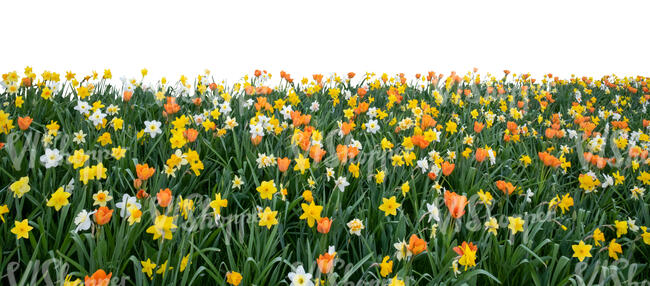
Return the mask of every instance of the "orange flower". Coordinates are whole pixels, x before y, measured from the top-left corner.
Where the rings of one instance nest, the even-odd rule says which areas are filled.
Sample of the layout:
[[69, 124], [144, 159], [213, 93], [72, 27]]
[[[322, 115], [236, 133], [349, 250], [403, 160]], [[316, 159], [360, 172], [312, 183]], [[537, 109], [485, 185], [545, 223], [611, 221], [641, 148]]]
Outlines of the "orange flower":
[[198, 135], [198, 131], [196, 129], [190, 128], [183, 132], [184, 137], [190, 142], [194, 142], [196, 139]]
[[320, 162], [322, 159], [322, 158], [327, 152], [323, 149], [318, 146], [314, 145], [315, 146], [311, 146], [310, 151], [310, 156], [314, 161], [316, 163]]
[[278, 158], [277, 161], [279, 171], [285, 173], [283, 172], [287, 171], [291, 161], [292, 160], [286, 157], [285, 157], [283, 158]]
[[163, 208], [168, 206], [172, 199], [172, 193], [170, 189], [168, 188], [164, 189], [161, 189], [156, 195], [158, 203]]
[[196, 106], [200, 106], [202, 102], [201, 98], [198, 97], [192, 100], [192, 101], [195, 105]]
[[477, 148], [476, 152], [475, 153], [475, 157], [476, 161], [481, 162], [483, 162], [488, 155], [488, 151], [482, 148]]
[[547, 152], [538, 152], [538, 156], [545, 166], [548, 166], [556, 168], [560, 166], [561, 165], [561, 161], [557, 158], [556, 157], [551, 155]]
[[18, 117], [18, 125], [20, 129], [24, 131], [28, 129], [31, 124], [33, 120], [31, 117], [27, 116], [23, 117]]
[[443, 175], [448, 176], [452, 173], [455, 167], [455, 164], [452, 164], [446, 161], [445, 160], [442, 164], [442, 169]]
[[133, 184], [134, 188], [138, 189], [140, 188], [142, 184], [142, 180], [138, 179], [140, 178], [135, 178], [133, 182]]
[[478, 247], [471, 242], [468, 245], [468, 243], [464, 241], [459, 248], [459, 246], [454, 247], [453, 249], [458, 255], [462, 256], [464, 253], [463, 249], [465, 249], [465, 246], [469, 246], [469, 247], [472, 251], [476, 251]]
[[322, 217], [318, 222], [317, 228], [318, 232], [325, 234], [327, 234], [330, 230], [333, 220], [328, 218], [329, 217]]
[[465, 213], [465, 207], [468, 203], [467, 197], [463, 196], [464, 195], [459, 195], [454, 192], [445, 191], [444, 198], [445, 204], [454, 218], [458, 218], [462, 217]]
[[349, 79], [355, 78], [354, 77], [356, 74], [354, 72], [350, 72], [347, 74]]
[[474, 123], [474, 130], [476, 133], [480, 133], [484, 127], [484, 124], [482, 123], [480, 123], [476, 121]]
[[149, 194], [143, 189], [141, 189], [137, 192], [136, 197], [137, 199], [141, 199], [149, 197]]
[[423, 149], [427, 148], [430, 142], [425, 139], [424, 136], [420, 135], [413, 135], [411, 139], [412, 143], [422, 149]]
[[415, 255], [427, 250], [427, 242], [424, 240], [420, 238], [415, 234], [412, 234], [412, 235], [409, 240], [408, 249], [410, 251]]
[[505, 194], [510, 195], [515, 190], [515, 186], [513, 186], [510, 182], [506, 182], [502, 180], [499, 180], [495, 182], [495, 183], [498, 189], [502, 191]]
[[349, 134], [353, 129], [354, 127], [354, 123], [350, 121], [351, 122], [343, 122], [341, 125], [341, 132], [345, 135]]
[[154, 173], [155, 172], [155, 168], [147, 166], [149, 165], [147, 164], [137, 164], [136, 167], [136, 171], [137, 175], [140, 180], [145, 181], [151, 177]]
[[180, 107], [176, 102], [174, 97], [167, 97], [167, 101], [165, 105], [164, 103], [164, 108], [167, 114], [171, 115], [180, 111]]
[[100, 269], [93, 273], [91, 277], [85, 276], [85, 278], [84, 285], [89, 286], [105, 286], [109, 285], [111, 279], [112, 273], [107, 274], [104, 270]]
[[335, 254], [326, 253], [322, 255], [319, 255], [319, 258], [317, 259], [317, 263], [320, 271], [324, 274], [328, 273], [332, 270], [333, 266], [333, 261], [335, 257]]
[[357, 91], [357, 92], [360, 96], [364, 96], [367, 92], [367, 90], [366, 89], [362, 87], [361, 89], [360, 87]]
[[112, 216], [113, 210], [112, 210], [105, 206], [101, 206], [103, 207], [99, 207], [95, 214], [94, 214], [96, 222], [99, 225], [103, 225], [107, 223], [111, 220]]
[[262, 140], [262, 137], [257, 135], [253, 137], [251, 137], [251, 142], [256, 146], [260, 144]]
[[338, 144], [336, 148], [337, 156], [337, 157], [341, 164], [345, 164], [347, 162], [348, 154], [348, 147], [345, 145]]
[[125, 102], [129, 102], [131, 100], [133, 93], [132, 91], [124, 91], [123, 96], [123, 101]]

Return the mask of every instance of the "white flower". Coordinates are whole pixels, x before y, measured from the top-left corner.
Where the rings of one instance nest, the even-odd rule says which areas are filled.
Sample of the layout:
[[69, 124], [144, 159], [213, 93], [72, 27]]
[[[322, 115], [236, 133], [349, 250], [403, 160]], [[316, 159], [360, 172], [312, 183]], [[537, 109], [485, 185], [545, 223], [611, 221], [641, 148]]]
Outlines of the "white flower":
[[421, 168], [423, 174], [427, 173], [429, 168], [428, 162], [427, 158], [424, 158], [417, 161], [417, 167]]
[[312, 281], [311, 282], [312, 274], [310, 273], [305, 273], [305, 271], [302, 265], [301, 265], [296, 268], [295, 272], [289, 272], [288, 277], [291, 281], [291, 286], [312, 286], [314, 285]]
[[263, 137], [264, 135], [264, 130], [259, 121], [258, 124], [250, 126], [250, 131], [251, 137], [260, 136], [258, 137]]
[[145, 126], [144, 132], [148, 133], [152, 138], [155, 138], [157, 134], [161, 134], [162, 132], [160, 128], [161, 124], [161, 122], [154, 120], [150, 121], [146, 121], [144, 122], [146, 127]]
[[327, 167], [326, 170], [327, 181], [329, 182], [330, 179], [333, 178], [334, 174], [334, 172], [333, 168], [331, 168]]
[[412, 252], [408, 249], [408, 245], [405, 241], [401, 241], [396, 243], [395, 242], [394, 246], [397, 250], [395, 254], [396, 258], [400, 261], [405, 258], [412, 256]]
[[341, 176], [337, 178], [335, 182], [335, 188], [337, 188], [342, 192], [344, 192], [346, 186], [347, 187], [349, 184], [346, 178], [347, 177], [343, 177]]
[[283, 106], [280, 112], [281, 115], [283, 115], [284, 120], [290, 120], [291, 118], [292, 106], [290, 105], [287, 105]]
[[106, 116], [106, 114], [102, 113], [100, 109], [97, 109], [89, 118], [93, 123], [96, 127], [97, 126], [102, 124], [104, 119]]
[[225, 102], [221, 104], [220, 105], [220, 112], [224, 114], [229, 114], [232, 109], [231, 110], [230, 104], [229, 102]]
[[95, 213], [95, 211], [89, 212], [85, 210], [83, 210], [79, 213], [78, 213], [74, 220], [74, 222], [77, 227], [75, 228], [75, 232], [79, 232], [80, 230], [84, 231], [89, 229], [92, 223], [92, 219], [89, 217]]
[[533, 202], [532, 201], [532, 199], [530, 199], [534, 196], [534, 192], [529, 188], [528, 188], [525, 195], [525, 201], [529, 203]]
[[608, 175], [604, 174], [604, 181], [601, 186], [604, 190], [605, 189], [610, 186], [613, 186], [614, 184], [614, 182], [613, 177]]
[[120, 209], [120, 216], [125, 217], [131, 216], [130, 215], [130, 209], [133, 207], [137, 207], [135, 208], [140, 209], [141, 205], [137, 203], [137, 199], [136, 197], [132, 197], [127, 194], [123, 194], [122, 202], [116, 203], [116, 207]]
[[311, 104], [310, 109], [313, 112], [317, 112], [319, 109], [319, 103], [316, 101], [315, 101]]
[[85, 143], [85, 138], [86, 134], [82, 131], [84, 130], [80, 130], [80, 131], [74, 133], [74, 135], [73, 139], [72, 139], [74, 143], [81, 144]]
[[358, 236], [362, 235], [361, 234], [361, 229], [362, 231], [365, 227], [362, 221], [356, 218], [347, 223], [347, 225], [350, 230], [350, 234], [354, 234]]
[[225, 123], [226, 124], [225, 129], [230, 130], [231, 130], [238, 126], [236, 119], [232, 118], [229, 116], [227, 116]]
[[636, 225], [635, 220], [634, 220], [629, 217], [627, 221], [629, 229], [633, 231], [634, 232], [638, 232], [639, 228], [640, 227]]
[[44, 164], [46, 169], [58, 166], [61, 161], [63, 158], [58, 149], [52, 149], [46, 148], [45, 153], [45, 154], [40, 157], [40, 160], [42, 164]]
[[91, 109], [90, 105], [86, 102], [82, 101], [78, 101], [78, 104], [73, 108], [82, 114], [85, 115], [89, 115], [90, 109]]
[[369, 120], [367, 124], [366, 125], [366, 130], [370, 133], [374, 134], [380, 129], [378, 124], [377, 121], [378, 120]]
[[439, 210], [435, 204], [431, 204], [427, 203], [427, 213], [429, 216], [428, 222], [432, 222], [431, 221], [433, 218], [436, 222], [440, 222]]
[[377, 109], [376, 107], [372, 107], [368, 109], [367, 114], [369, 117], [370, 118], [375, 118], [377, 115]]

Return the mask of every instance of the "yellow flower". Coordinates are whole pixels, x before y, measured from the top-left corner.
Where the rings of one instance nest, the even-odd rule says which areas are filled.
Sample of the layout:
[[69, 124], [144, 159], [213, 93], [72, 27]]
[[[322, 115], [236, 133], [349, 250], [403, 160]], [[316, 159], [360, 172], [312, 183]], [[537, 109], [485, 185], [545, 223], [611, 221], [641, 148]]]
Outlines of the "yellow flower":
[[301, 220], [306, 219], [310, 228], [315, 224], [315, 221], [320, 220], [321, 216], [321, 212], [323, 208], [322, 206], [317, 205], [312, 201], [310, 205], [308, 205], [304, 203], [301, 204], [302, 210], [303, 208], [303, 213], [300, 217]]
[[491, 233], [495, 236], [497, 235], [497, 231], [499, 227], [499, 225], [495, 217], [490, 217], [489, 220], [484, 223], [485, 228], [486, 226], [487, 231]]
[[446, 124], [446, 128], [445, 131], [451, 134], [453, 134], [457, 132], [457, 126], [456, 122], [450, 121], [449, 120]]
[[29, 226], [27, 218], [22, 221], [15, 221], [15, 226], [11, 230], [11, 232], [15, 234], [17, 238], [17, 239], [26, 238], [24, 239], [29, 239], [29, 232], [34, 228], [31, 226]]
[[523, 231], [523, 226], [525, 222], [521, 217], [508, 217], [509, 223], [508, 228], [511, 230], [512, 234], [513, 235], [514, 235], [518, 232]]
[[462, 255], [458, 262], [460, 265], [465, 266], [466, 271], [468, 267], [472, 267], [476, 266], [476, 256], [477, 248], [473, 249], [471, 246], [471, 241], [469, 244], [465, 242], [463, 242], [460, 247], [462, 251]]
[[523, 163], [522, 164], [527, 167], [530, 163], [531, 165], [532, 159], [527, 155], [522, 155], [519, 160], [521, 160], [519, 161]]
[[572, 245], [572, 250], [573, 248], [574, 253], [572, 257], [577, 257], [581, 263], [586, 257], [591, 257], [593, 256], [589, 253], [592, 247], [592, 245], [585, 244], [582, 240], [576, 245]]
[[620, 221], [616, 220], [615, 223], [615, 225], [617, 237], [618, 238], [622, 235], [627, 234], [628, 229], [628, 225], [627, 221]]
[[153, 234], [153, 239], [156, 240], [161, 237], [168, 240], [172, 240], [172, 234], [171, 230], [178, 227], [173, 223], [173, 218], [165, 215], [158, 215], [155, 220], [154, 225], [150, 226], [145, 232]]
[[609, 256], [612, 258], [615, 258], [613, 259], [618, 260], [618, 253], [621, 253], [622, 255], [622, 249], [621, 245], [616, 242], [616, 239], [612, 239], [608, 247]]
[[407, 194], [410, 190], [409, 182], [407, 181], [402, 184], [400, 188], [402, 192], [403, 196], [406, 196], [406, 192]]
[[29, 180], [30, 179], [26, 176], [22, 177], [17, 181], [10, 185], [10, 190], [14, 193], [14, 197], [16, 197], [20, 198], [25, 194], [30, 191]]
[[218, 194], [215, 194], [215, 200], [211, 201], [212, 202], [208, 205], [214, 210], [215, 216], [220, 215], [220, 211], [221, 207], [227, 207], [227, 203], [228, 203], [227, 199], [222, 199], [220, 193], [216, 193]]
[[641, 181], [646, 185], [650, 185], [650, 173], [644, 171], [636, 178]]
[[641, 228], [643, 232], [641, 235], [643, 240], [645, 244], [650, 245], [650, 233], [647, 232], [647, 227], [643, 226]]
[[227, 283], [228, 283], [236, 286], [240, 284], [242, 279], [243, 278], [241, 274], [237, 272], [228, 272], [226, 273]]
[[604, 235], [598, 228], [594, 230], [593, 236], [594, 242], [596, 246], [600, 246], [600, 241], [605, 241]]
[[117, 160], [119, 160], [125, 156], [127, 150], [123, 148], [120, 146], [116, 147], [118, 148], [111, 148], [112, 152], [111, 156]]
[[385, 172], [382, 170], [383, 171], [378, 171], [375, 175], [375, 180], [377, 184], [382, 184], [384, 181], [385, 176]]
[[302, 154], [299, 154], [299, 158], [295, 159], [296, 163], [296, 164], [294, 167], [294, 171], [300, 170], [302, 175], [303, 173], [304, 175], [305, 170], [310, 168], [310, 165], [309, 158], [305, 158]]
[[404, 281], [401, 280], [396, 277], [398, 276], [396, 276], [391, 279], [390, 284], [387, 285], [390, 286], [403, 286], [405, 285]]
[[396, 210], [402, 205], [396, 202], [396, 197], [392, 196], [390, 199], [382, 198], [383, 203], [379, 206], [379, 210], [383, 211], [385, 212], [385, 216], [392, 215], [397, 215]]
[[269, 180], [271, 181], [263, 181], [260, 186], [259, 185], [256, 189], [260, 194], [261, 199], [265, 199], [272, 200], [272, 196], [277, 192], [277, 189], [273, 180]]
[[5, 221], [4, 214], [8, 213], [9, 211], [8, 207], [5, 203], [5, 205], [0, 206], [0, 218], [4, 224]]
[[392, 273], [393, 263], [393, 261], [389, 261], [390, 257], [389, 256], [385, 256], [382, 261], [380, 265], [380, 275], [383, 277], [385, 277], [391, 273]]
[[182, 258], [181, 263], [179, 268], [180, 272], [183, 272], [186, 268], [188, 264], [189, 260], [189, 258], [190, 254], [188, 253], [187, 255]]
[[152, 262], [151, 261], [148, 257], [147, 261], [141, 261], [142, 268], [142, 272], [147, 274], [147, 276], [151, 279], [152, 279], [153, 273], [154, 268], [155, 270], [156, 264]]
[[350, 164], [348, 168], [348, 171], [352, 174], [354, 178], [358, 178], [359, 176], [359, 168], [360, 162], [355, 163], [357, 164], [351, 163]]
[[477, 194], [479, 195], [479, 198], [483, 204], [490, 206], [492, 203], [493, 198], [490, 192], [484, 192], [481, 188]]
[[381, 141], [381, 148], [384, 150], [388, 149], [392, 149], [394, 146], [394, 144], [387, 139], [385, 138], [384, 137]]
[[71, 194], [65, 191], [63, 187], [59, 187], [51, 196], [47, 203], [48, 208], [49, 207], [53, 207], [58, 211], [64, 206], [69, 204], [68, 198], [72, 195]]
[[73, 154], [74, 155], [69, 156], [68, 158], [68, 162], [72, 164], [73, 164], [73, 168], [76, 169], [82, 167], [89, 158], [90, 156], [85, 154], [83, 149], [79, 149], [81, 150], [75, 150]]
[[615, 180], [615, 185], [618, 185], [623, 183], [625, 179], [625, 177], [620, 175], [620, 173], [618, 170], [617, 172], [612, 174]]
[[277, 211], [273, 211], [268, 207], [266, 207], [263, 212], [258, 212], [258, 217], [260, 218], [259, 225], [260, 226], [265, 226], [269, 229], [274, 225], [278, 224], [278, 220], [276, 219]]
[[112, 142], [110, 134], [111, 133], [105, 132], [99, 137], [98, 136], [97, 142], [98, 142], [102, 145], [100, 146], [104, 146], [108, 144], [112, 144]]

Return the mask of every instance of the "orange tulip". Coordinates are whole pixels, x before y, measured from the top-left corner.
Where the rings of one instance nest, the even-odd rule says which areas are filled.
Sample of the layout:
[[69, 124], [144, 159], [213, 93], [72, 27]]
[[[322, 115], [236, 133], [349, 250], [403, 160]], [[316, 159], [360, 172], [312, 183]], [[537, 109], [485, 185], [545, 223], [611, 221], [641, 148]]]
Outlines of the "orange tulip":
[[103, 225], [107, 223], [111, 220], [112, 216], [113, 210], [112, 210], [105, 206], [101, 206], [103, 207], [99, 207], [95, 214], [94, 214], [96, 222], [99, 225]]
[[138, 199], [148, 198], [149, 196], [149, 194], [143, 189], [141, 189], [137, 192], [136, 197]]
[[197, 138], [198, 134], [198, 132], [196, 129], [190, 128], [183, 132], [184, 137], [190, 142], [194, 142]]
[[482, 123], [480, 123], [476, 121], [474, 123], [474, 130], [476, 133], [480, 133], [484, 127], [484, 124]]
[[132, 91], [124, 91], [123, 96], [123, 101], [125, 102], [129, 102], [131, 100], [133, 93]]
[[415, 234], [412, 234], [412, 235], [409, 240], [408, 249], [409, 250], [414, 254], [412, 255], [416, 255], [424, 251], [426, 251], [427, 247], [427, 242], [420, 238]]
[[348, 154], [348, 147], [345, 145], [338, 144], [336, 148], [337, 156], [338, 159], [341, 164], [345, 164], [347, 162]]
[[442, 169], [443, 175], [448, 176], [452, 173], [455, 167], [455, 164], [452, 164], [446, 161], [445, 160], [442, 164]]
[[253, 137], [251, 137], [251, 142], [256, 146], [260, 144], [262, 140], [262, 137], [257, 135]]
[[328, 218], [329, 217], [322, 217], [318, 222], [317, 231], [323, 234], [327, 234], [330, 230], [333, 220]]
[[167, 101], [164, 105], [165, 112], [169, 115], [176, 113], [179, 111], [180, 111], [180, 107], [176, 102], [175, 98], [173, 97], [167, 97]]
[[328, 273], [332, 270], [333, 266], [333, 261], [335, 257], [335, 255], [328, 253], [321, 255], [320, 254], [318, 260], [317, 258], [317, 263], [320, 271], [324, 274]]
[[156, 195], [158, 203], [162, 208], [167, 207], [172, 200], [172, 193], [170, 189], [168, 188], [164, 189], [161, 189]]
[[154, 173], [155, 172], [155, 168], [147, 166], [149, 165], [147, 164], [137, 164], [136, 167], [136, 172], [139, 180], [145, 181], [151, 177]]
[[515, 190], [515, 186], [513, 186], [510, 182], [506, 182], [502, 180], [499, 180], [495, 182], [497, 188], [500, 190], [505, 194], [509, 195]]
[[322, 159], [322, 158], [327, 152], [319, 146], [313, 145], [315, 146], [311, 146], [310, 151], [310, 156], [314, 161], [316, 163], [320, 162]]
[[90, 276], [85, 276], [85, 278], [84, 285], [89, 286], [108, 286], [111, 280], [112, 273], [106, 274], [105, 270], [99, 269], [89, 277]]
[[483, 162], [488, 155], [488, 151], [482, 148], [477, 148], [476, 152], [475, 153], [475, 157], [476, 161], [481, 162]]
[[459, 195], [454, 192], [445, 191], [444, 196], [445, 204], [449, 210], [452, 217], [457, 218], [462, 217], [465, 213], [465, 207], [468, 203], [467, 197], [463, 196], [464, 195]]
[[18, 125], [20, 129], [24, 131], [28, 129], [31, 124], [33, 120], [31, 117], [27, 116], [23, 117], [18, 117]]
[[279, 171], [285, 173], [283, 172], [287, 171], [291, 161], [292, 160], [286, 157], [285, 157], [283, 158], [278, 158], [277, 161]]

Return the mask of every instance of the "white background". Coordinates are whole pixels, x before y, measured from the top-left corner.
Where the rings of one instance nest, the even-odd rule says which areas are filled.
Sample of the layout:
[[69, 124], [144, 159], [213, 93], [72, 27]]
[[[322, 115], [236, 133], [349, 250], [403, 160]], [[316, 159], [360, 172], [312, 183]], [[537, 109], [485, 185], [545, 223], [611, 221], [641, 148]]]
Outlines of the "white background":
[[164, 75], [175, 80], [182, 74], [192, 78], [207, 68], [218, 78], [237, 79], [255, 69], [267, 69], [278, 77], [280, 70], [288, 71], [295, 80], [315, 73], [384, 72], [426, 73], [431, 70], [448, 74], [452, 69], [462, 74], [477, 66], [480, 72], [501, 73], [504, 68], [516, 73], [531, 72], [535, 77], [548, 72], [568, 78], [572, 73], [596, 77], [607, 74], [648, 76], [650, 65], [650, 26], [648, 1], [440, 1], [422, 2], [400, 1], [179, 1], [11, 1], [0, 2], [0, 74], [17, 69], [21, 74], [26, 65], [32, 66], [38, 75], [45, 69], [63, 73], [69, 69], [80, 75], [110, 67], [114, 77], [139, 75], [140, 68], [147, 67], [152, 81]]

